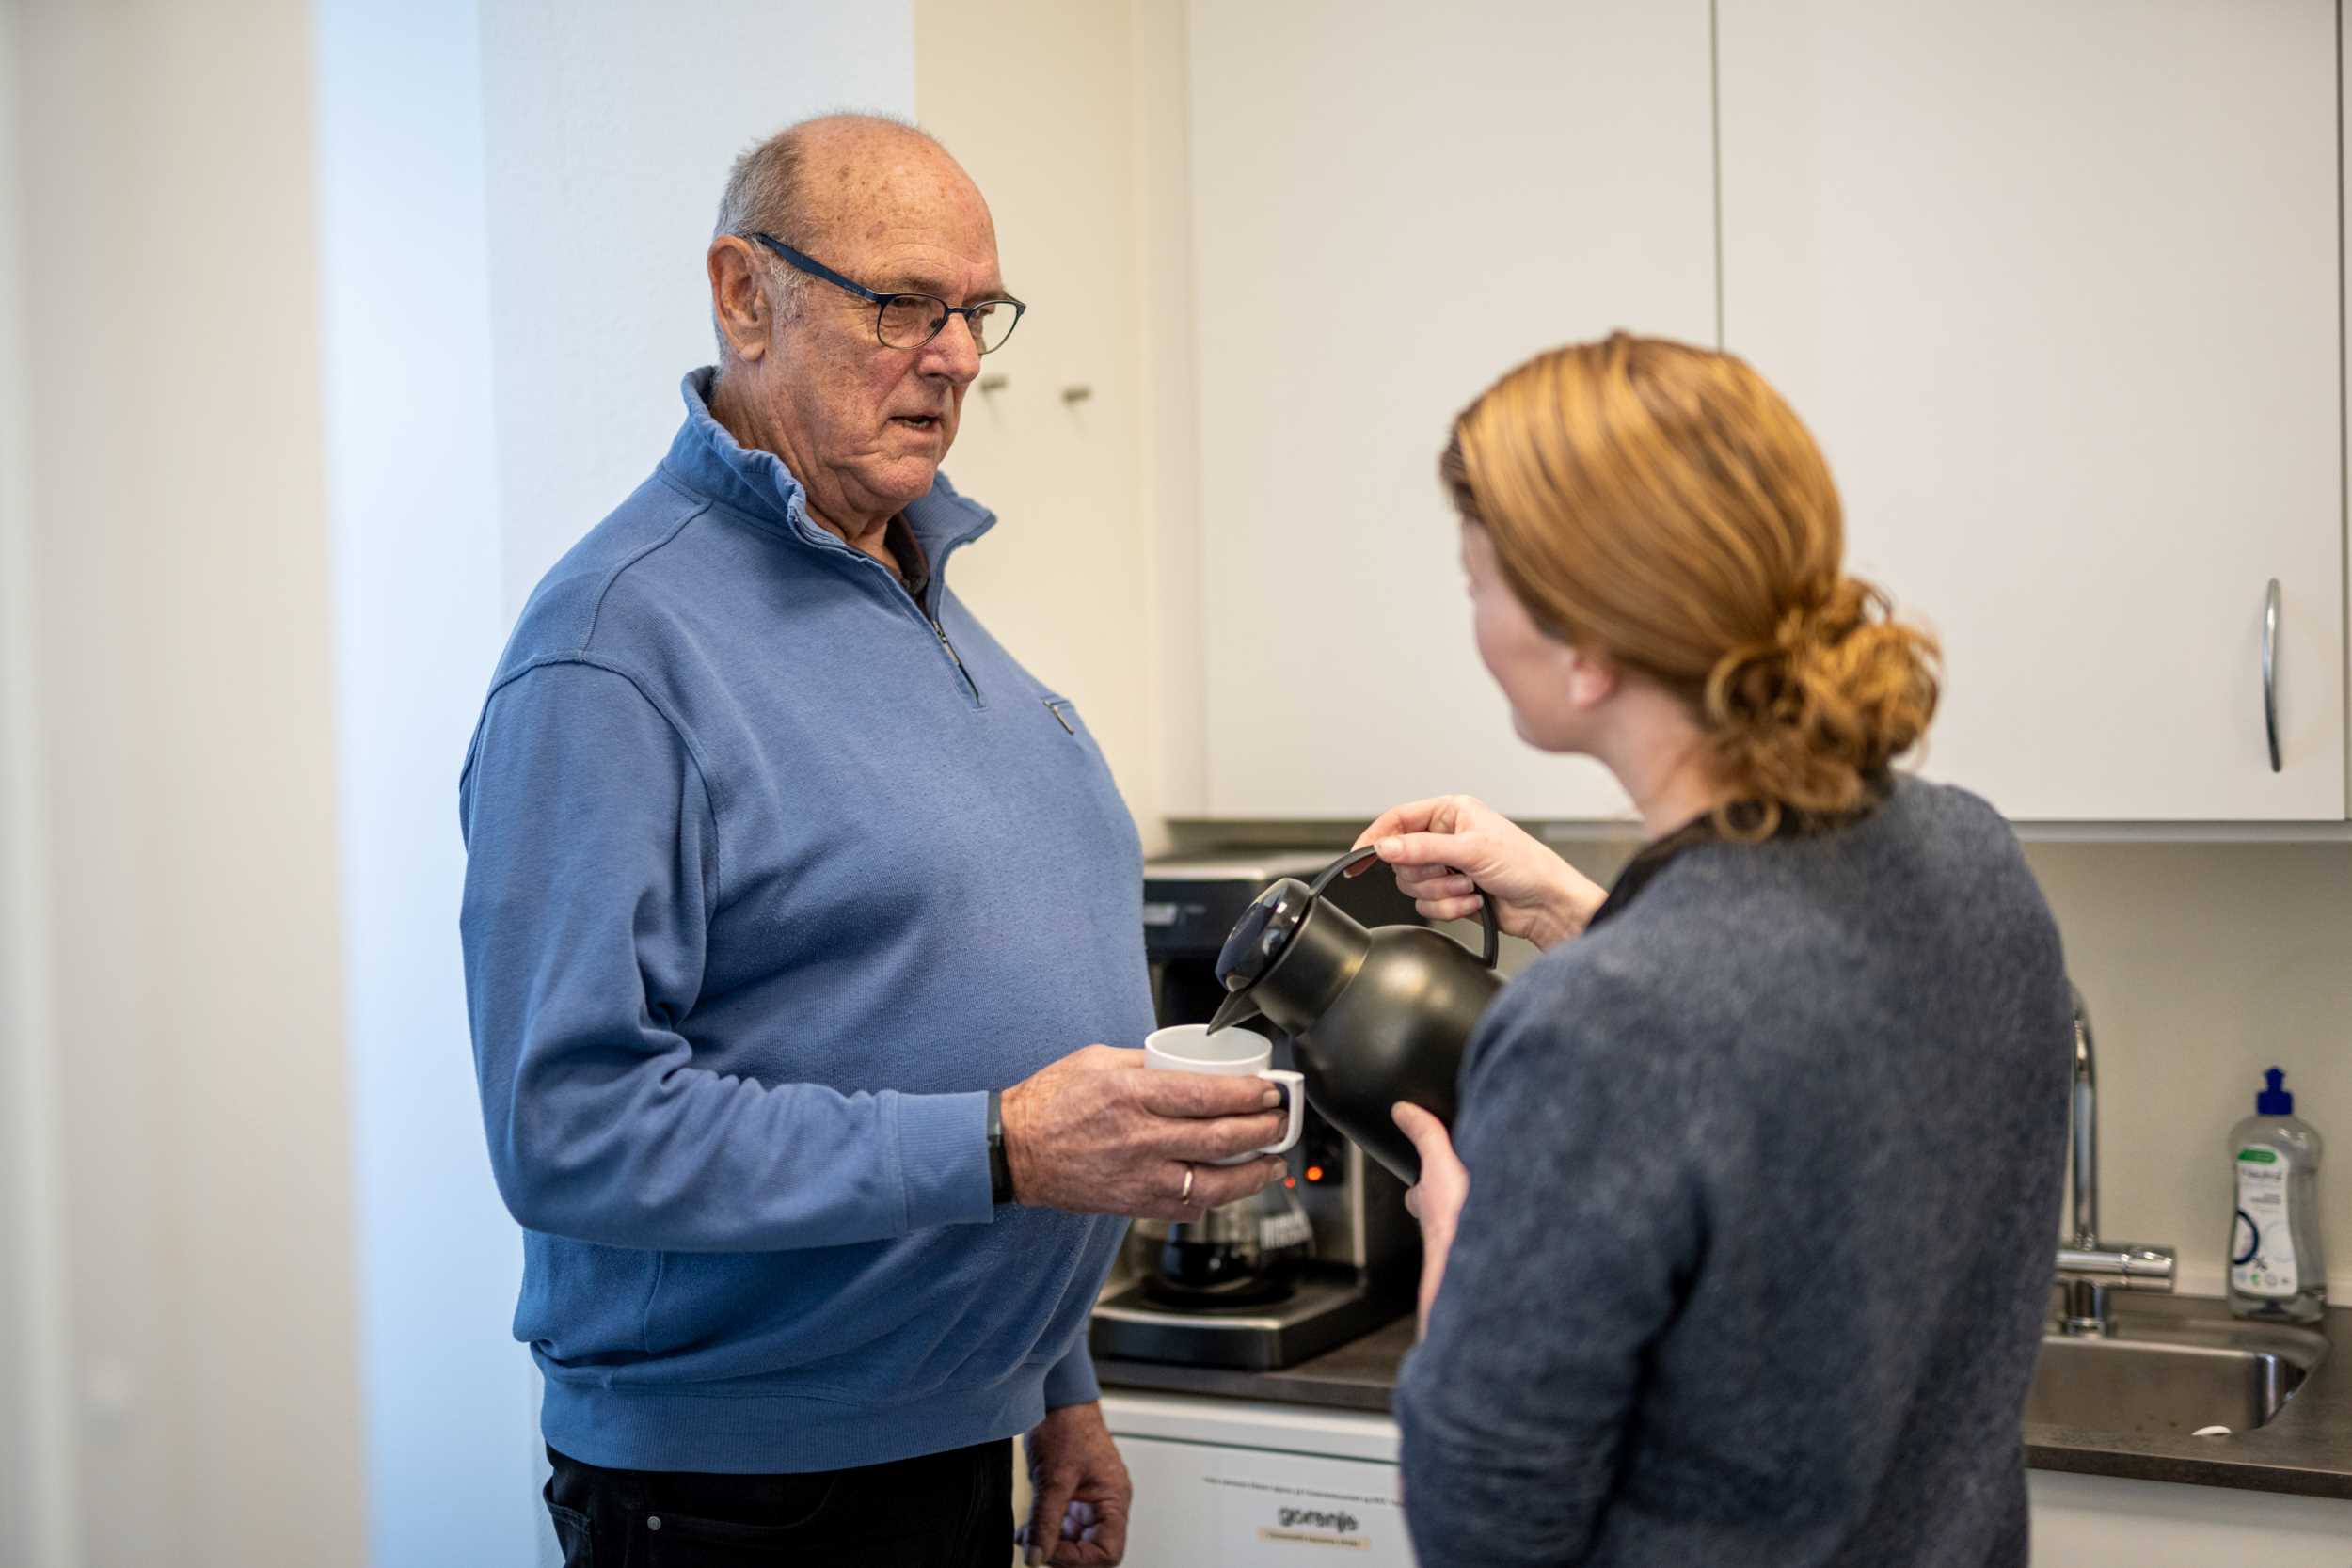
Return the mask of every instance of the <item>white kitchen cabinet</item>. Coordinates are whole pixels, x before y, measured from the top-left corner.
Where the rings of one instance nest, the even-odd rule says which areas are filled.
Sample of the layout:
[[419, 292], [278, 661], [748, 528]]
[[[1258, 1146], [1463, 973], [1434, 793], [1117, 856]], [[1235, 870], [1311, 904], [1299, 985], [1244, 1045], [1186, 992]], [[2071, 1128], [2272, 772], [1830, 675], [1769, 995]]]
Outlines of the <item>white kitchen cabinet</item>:
[[1538, 755], [1519, 742], [1472, 646], [1453, 515], [1434, 473], [1453, 417], [1503, 371], [1543, 348], [1622, 327], [1710, 341], [1715, 315], [1707, 0], [1506, 0], [1453, 8], [1408, 0], [1195, 0], [1190, 12], [1190, 136], [1196, 253], [1207, 816], [1362, 820], [1398, 800], [1452, 790], [1471, 790], [1523, 816], [1603, 816], [1625, 803], [1597, 765]]
[[[1412, 1560], [1399, 1503], [1398, 1429], [1389, 1417], [1221, 1399], [1113, 1391], [1104, 1397], [1104, 1417], [1136, 1483], [1136, 1507], [1127, 1560], [1134, 1568], [1274, 1568], [1320, 1561], [1335, 1549], [1372, 1568], [1409, 1568]], [[2352, 1568], [2352, 1501], [2034, 1470], [2027, 1478], [2034, 1563], [2044, 1568], [2206, 1568], [2231, 1562], [2310, 1563], [2315, 1568]]]
[[[2014, 818], [2046, 820], [2342, 820], [2345, 814], [2336, 9], [2325, 0], [1883, 5], [1880, 0], [1721, 0], [1719, 40], [1724, 336], [1786, 394], [1823, 444], [1844, 495], [1852, 563], [1943, 636], [1948, 680], [1924, 771], [1975, 787]], [[2280, 582], [2280, 772], [2267, 756], [2260, 665], [2266, 584]]]
[[1130, 1568], [1280, 1568], [1331, 1560], [1335, 1552], [1366, 1568], [1411, 1568], [1413, 1560], [1397, 1493], [1397, 1428], [1387, 1417], [1216, 1399], [1109, 1392], [1103, 1401], [1104, 1415], [1136, 1486], [1126, 1561]]
[[2352, 1501], [2035, 1470], [2028, 1477], [2032, 1536], [2031, 1561], [2040, 1568], [2213, 1568], [2218, 1564], [2309, 1564], [2312, 1568], [2345, 1568], [2352, 1563]]

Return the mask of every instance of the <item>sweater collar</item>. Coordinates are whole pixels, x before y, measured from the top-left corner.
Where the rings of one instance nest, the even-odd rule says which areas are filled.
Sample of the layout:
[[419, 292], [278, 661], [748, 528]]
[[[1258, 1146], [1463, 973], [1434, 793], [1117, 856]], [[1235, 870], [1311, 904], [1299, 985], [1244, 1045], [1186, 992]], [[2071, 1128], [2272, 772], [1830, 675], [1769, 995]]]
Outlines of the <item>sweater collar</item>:
[[1671, 861], [1693, 847], [1723, 841], [1722, 832], [1711, 813], [1705, 814], [1679, 828], [1644, 845], [1621, 870], [1601, 904], [1588, 919], [1585, 928], [1588, 932], [1624, 911]]
[[[1708, 813], [1645, 845], [1624, 866], [1605, 898], [1587, 922], [1587, 931], [1625, 911], [1671, 862], [1697, 847], [1728, 842], [1716, 814]], [[1820, 837], [1867, 819], [1893, 795], [1899, 784], [1890, 772], [1881, 770], [1865, 775], [1863, 803], [1851, 814], [1820, 816], [1783, 809], [1770, 840]]]
[[[710, 413], [708, 404], [717, 371], [707, 365], [689, 372], [680, 385], [687, 414], [660, 467], [677, 483], [788, 538], [820, 547], [849, 548], [839, 538], [809, 518], [803, 486], [775, 453], [742, 446]], [[938, 473], [930, 493], [904, 507], [901, 515], [921, 546], [935, 579], [949, 551], [980, 536], [996, 523], [993, 513], [959, 494], [944, 473]]]

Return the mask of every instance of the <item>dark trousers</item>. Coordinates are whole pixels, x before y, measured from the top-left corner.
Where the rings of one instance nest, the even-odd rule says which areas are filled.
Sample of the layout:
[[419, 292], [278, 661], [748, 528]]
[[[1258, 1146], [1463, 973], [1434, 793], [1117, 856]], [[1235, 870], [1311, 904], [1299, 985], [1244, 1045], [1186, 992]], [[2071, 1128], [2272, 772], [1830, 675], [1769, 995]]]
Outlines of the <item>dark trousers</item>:
[[578, 1462], [548, 1449], [553, 1470], [545, 1495], [567, 1568], [716, 1568], [720, 1565], [809, 1564], [831, 1568], [1007, 1568], [1013, 1552], [1011, 1443], [1003, 1441], [877, 1465], [812, 1474], [744, 1475], [614, 1470]]

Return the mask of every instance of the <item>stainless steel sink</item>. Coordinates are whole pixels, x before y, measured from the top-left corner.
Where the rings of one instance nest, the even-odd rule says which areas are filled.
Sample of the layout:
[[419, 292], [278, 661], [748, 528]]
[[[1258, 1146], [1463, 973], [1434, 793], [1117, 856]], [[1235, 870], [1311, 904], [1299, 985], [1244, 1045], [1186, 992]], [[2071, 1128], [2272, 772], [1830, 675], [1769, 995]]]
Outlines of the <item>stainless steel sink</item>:
[[2173, 1293], [2178, 1262], [2173, 1248], [2101, 1240], [2098, 1223], [2094, 1049], [2087, 1004], [2078, 989], [2072, 995], [2074, 1053], [2070, 1117], [2072, 1222], [2058, 1248], [2053, 1295], [2057, 1319], [2043, 1338], [2023, 1419], [2027, 1428], [2057, 1427], [2144, 1439], [2220, 1437], [2252, 1431], [2273, 1420], [2328, 1352], [2325, 1337], [2306, 1329], [2243, 1322]]
[[2244, 1433], [2270, 1421], [2328, 1353], [2328, 1339], [2314, 1332], [2224, 1320], [2138, 1323], [2126, 1320], [2109, 1336], [2045, 1334], [2026, 1408], [2026, 1422], [2146, 1436], [2192, 1435], [2211, 1427]]

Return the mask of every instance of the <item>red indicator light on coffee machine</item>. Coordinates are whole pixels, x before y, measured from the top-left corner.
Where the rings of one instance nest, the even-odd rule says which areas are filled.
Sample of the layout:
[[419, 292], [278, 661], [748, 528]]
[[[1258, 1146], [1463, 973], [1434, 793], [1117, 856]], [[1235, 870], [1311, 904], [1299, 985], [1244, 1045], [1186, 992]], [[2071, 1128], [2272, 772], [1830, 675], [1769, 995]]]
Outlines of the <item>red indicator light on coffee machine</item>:
[[1324, 1167], [1319, 1164], [1310, 1164], [1304, 1173], [1306, 1179], [1311, 1184], [1319, 1183], [1324, 1180], [1325, 1174]]

